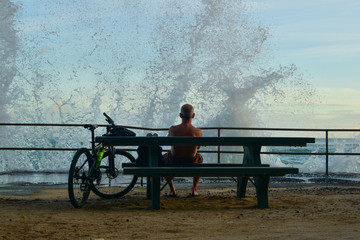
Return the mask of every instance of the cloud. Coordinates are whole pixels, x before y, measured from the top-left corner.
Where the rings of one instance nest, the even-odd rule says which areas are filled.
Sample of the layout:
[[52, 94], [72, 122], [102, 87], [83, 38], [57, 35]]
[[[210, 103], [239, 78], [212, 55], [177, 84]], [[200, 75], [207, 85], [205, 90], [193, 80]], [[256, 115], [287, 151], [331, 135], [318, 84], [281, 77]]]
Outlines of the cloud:
[[318, 90], [320, 94], [324, 96], [325, 104], [329, 105], [340, 106], [345, 106], [357, 108], [360, 112], [360, 89], [346, 88], [319, 88]]

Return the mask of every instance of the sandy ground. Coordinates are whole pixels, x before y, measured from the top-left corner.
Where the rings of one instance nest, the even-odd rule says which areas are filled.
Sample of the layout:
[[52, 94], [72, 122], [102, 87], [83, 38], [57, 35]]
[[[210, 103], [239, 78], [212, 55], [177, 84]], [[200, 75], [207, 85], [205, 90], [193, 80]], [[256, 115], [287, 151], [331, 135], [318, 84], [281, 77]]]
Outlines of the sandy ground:
[[0, 215], [1, 219], [0, 232], [0, 239], [360, 239], [360, 185], [319, 185], [291, 184], [270, 185], [269, 199], [270, 209], [256, 209], [256, 198], [254, 188], [249, 186], [246, 198], [240, 199], [235, 198], [235, 184], [200, 184], [199, 189], [201, 196], [189, 198], [190, 185], [184, 184], [178, 186], [178, 198], [168, 198], [162, 193], [161, 203], [162, 209], [158, 211], [151, 210], [151, 201], [145, 199], [145, 187], [136, 188], [124, 198], [111, 200], [102, 200], [92, 194], [87, 205], [80, 209], [74, 209], [69, 202], [66, 189], [41, 189], [30, 194], [16, 195], [12, 194], [0, 195]]

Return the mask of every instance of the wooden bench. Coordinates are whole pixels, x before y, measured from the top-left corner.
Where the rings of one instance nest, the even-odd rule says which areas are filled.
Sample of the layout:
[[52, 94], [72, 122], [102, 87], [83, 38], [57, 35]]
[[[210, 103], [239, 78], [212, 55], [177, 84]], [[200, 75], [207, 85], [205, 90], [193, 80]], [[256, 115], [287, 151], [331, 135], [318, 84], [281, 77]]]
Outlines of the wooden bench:
[[[176, 166], [170, 167], [165, 166], [159, 167], [124, 167], [124, 174], [129, 174], [141, 177], [151, 177], [152, 179], [163, 176], [184, 177], [192, 177], [196, 176], [203, 177], [254, 177], [254, 180], [256, 189], [258, 208], [268, 208], [268, 189], [270, 176], [283, 176], [286, 174], [298, 174], [298, 168], [280, 167], [248, 167], [210, 166], [201, 166], [201, 164], [196, 164], [196, 166], [190, 167], [180, 167]], [[160, 198], [152, 197], [152, 203], [153, 209], [160, 209]], [[160, 187], [154, 187], [152, 194], [155, 196], [160, 196]], [[241, 188], [240, 184], [238, 184], [237, 191], [237, 196], [240, 197]]]
[[[130, 174], [140, 176], [146, 176], [152, 179], [147, 191], [151, 192], [152, 204], [152, 209], [160, 209], [160, 178], [165, 175], [180, 176], [187, 176], [191, 177], [196, 176], [217, 176], [238, 177], [237, 190], [237, 197], [244, 197], [249, 176], [253, 176], [255, 180], [258, 204], [260, 208], [268, 207], [268, 188], [270, 176], [282, 176], [286, 174], [298, 174], [298, 168], [276, 167], [271, 167], [263, 166], [261, 162], [260, 154], [262, 146], [306, 146], [307, 143], [315, 143], [315, 138], [273, 137], [127, 137], [107, 136], [105, 137], [96, 137], [95, 141], [103, 143], [106, 146], [147, 146], [149, 151], [149, 167], [124, 167], [124, 174]], [[243, 146], [244, 150], [243, 163], [241, 166], [233, 166], [217, 165], [219, 166], [194, 165], [190, 167], [185, 166], [158, 167], [157, 147], [164, 146], [183, 145], [218, 146]]]

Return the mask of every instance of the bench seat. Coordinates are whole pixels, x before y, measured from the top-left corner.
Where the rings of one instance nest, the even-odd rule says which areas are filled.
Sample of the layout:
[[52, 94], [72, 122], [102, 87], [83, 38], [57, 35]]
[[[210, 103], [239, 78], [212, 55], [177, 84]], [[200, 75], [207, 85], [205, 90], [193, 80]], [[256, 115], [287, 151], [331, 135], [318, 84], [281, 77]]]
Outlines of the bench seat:
[[211, 166], [213, 167], [205, 166], [193, 166], [191, 167], [124, 167], [124, 174], [130, 174], [145, 177], [150, 177], [158, 175], [161, 176], [168, 175], [182, 177], [192, 177], [196, 176], [209, 177], [235, 177], [240, 176], [244, 177], [269, 175], [270, 176], [283, 176], [287, 174], [298, 174], [298, 168], [284, 167], [237, 167]]
[[[245, 189], [244, 184], [247, 184], [247, 178], [250, 177], [254, 177], [254, 180], [256, 189], [258, 208], [268, 208], [268, 188], [270, 176], [283, 176], [287, 174], [296, 174], [299, 172], [298, 168], [284, 167], [272, 167], [266, 166], [254, 167], [240, 166], [236, 164], [237, 166], [226, 167], [213, 164], [213, 166], [205, 166], [202, 164], [196, 164], [192, 166], [182, 166], [176, 167], [172, 166], [156, 167], [124, 167], [123, 171], [124, 174], [135, 175], [141, 177], [147, 177], [157, 181], [152, 181], [152, 195], [153, 209], [160, 209], [160, 193], [159, 178], [162, 176], [185, 177], [192, 177], [196, 176], [203, 177], [238, 177], [237, 192], [238, 190], [237, 197], [245, 197]], [[241, 179], [246, 179], [245, 181]]]
[[[168, 167], [244, 167], [245, 165], [237, 163], [203, 163], [201, 164], [177, 164], [165, 165]], [[139, 167], [135, 164], [137, 163], [122, 163], [122, 168], [135, 167]], [[263, 164], [260, 166], [264, 167], [268, 167], [271, 165], [267, 164]]]

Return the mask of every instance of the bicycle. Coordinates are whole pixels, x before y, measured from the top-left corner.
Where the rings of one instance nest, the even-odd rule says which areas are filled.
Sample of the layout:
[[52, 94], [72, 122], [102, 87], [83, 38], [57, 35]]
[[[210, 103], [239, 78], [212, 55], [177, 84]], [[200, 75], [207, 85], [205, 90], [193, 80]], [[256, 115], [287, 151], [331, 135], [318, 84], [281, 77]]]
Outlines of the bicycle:
[[[129, 153], [118, 149], [112, 146], [108, 147], [95, 143], [95, 129], [99, 126], [95, 125], [87, 124], [83, 127], [91, 131], [91, 149], [81, 148], [76, 152], [71, 163], [68, 178], [68, 192], [71, 203], [76, 208], [83, 206], [87, 200], [91, 191], [102, 198], [114, 198], [121, 197], [128, 193], [135, 185], [137, 181], [137, 176], [133, 176], [123, 175], [121, 170], [123, 163], [135, 163], [136, 161], [134, 157]], [[107, 134], [115, 133], [120, 131], [120, 135], [123, 133], [131, 135], [131, 133], [135, 135], [134, 133], [126, 129], [116, 126], [113, 120], [105, 113], [103, 113], [109, 125], [107, 128]], [[125, 183], [127, 177], [131, 182]]]

